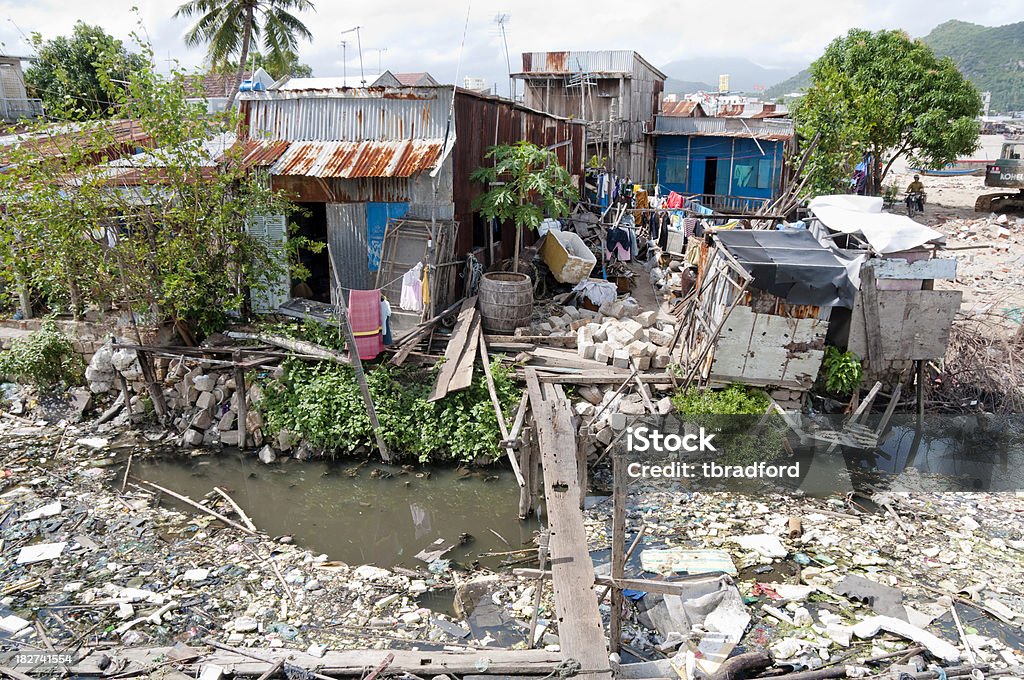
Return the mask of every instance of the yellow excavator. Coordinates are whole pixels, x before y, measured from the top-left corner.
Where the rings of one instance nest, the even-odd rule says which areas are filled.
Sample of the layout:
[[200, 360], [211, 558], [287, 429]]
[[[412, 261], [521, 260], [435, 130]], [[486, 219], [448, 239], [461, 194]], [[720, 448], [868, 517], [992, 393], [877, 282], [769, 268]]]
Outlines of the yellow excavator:
[[1010, 141], [1003, 144], [999, 159], [992, 163], [986, 165], [985, 186], [989, 187], [1015, 190], [981, 195], [976, 201], [975, 210], [979, 212], [1007, 212], [1024, 211], [1024, 159], [1024, 141]]

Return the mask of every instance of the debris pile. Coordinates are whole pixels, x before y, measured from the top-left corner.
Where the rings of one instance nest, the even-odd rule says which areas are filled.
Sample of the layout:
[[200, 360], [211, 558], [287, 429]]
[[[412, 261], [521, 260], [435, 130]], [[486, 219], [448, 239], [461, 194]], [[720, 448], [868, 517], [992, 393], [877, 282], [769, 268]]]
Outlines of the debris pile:
[[[819, 499], [776, 495], [753, 497], [711, 493], [682, 494], [638, 488], [627, 517], [627, 536], [643, 535], [636, 559], [627, 562], [627, 577], [673, 581], [686, 589], [680, 597], [635, 589], [627, 592], [630, 625], [625, 626], [625, 649], [649, 659], [668, 654], [676, 668], [695, 665], [710, 674], [737, 644], [749, 650], [769, 650], [777, 663], [797, 672], [844, 664], [849, 673], [878, 672], [880, 665], [900, 664], [908, 672], [922, 672], [934, 666], [1021, 670], [1023, 662], [1024, 586], [1017, 576], [1024, 568], [1024, 518], [1015, 495], [951, 493], [920, 494], [878, 493], [870, 499], [838, 498]], [[588, 536], [594, 549], [609, 545], [610, 503], [603, 503], [586, 512]], [[727, 605], [742, 595], [741, 606]]]

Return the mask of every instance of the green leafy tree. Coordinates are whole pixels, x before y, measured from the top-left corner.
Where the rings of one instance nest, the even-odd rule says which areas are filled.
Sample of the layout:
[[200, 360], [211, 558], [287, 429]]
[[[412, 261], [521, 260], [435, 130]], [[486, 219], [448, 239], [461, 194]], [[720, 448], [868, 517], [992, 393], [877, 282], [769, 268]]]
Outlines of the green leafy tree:
[[[143, 66], [128, 73], [125, 87], [115, 93], [115, 102], [127, 121], [91, 120], [68, 127], [39, 122], [21, 135], [20, 143], [1, 149], [6, 171], [0, 175], [0, 193], [9, 197], [0, 216], [0, 276], [15, 286], [30, 286], [51, 310], [78, 313], [90, 306], [102, 310], [116, 308], [154, 322], [167, 322], [208, 332], [221, 327], [228, 315], [243, 314], [248, 291], [264, 289], [284, 273], [279, 244], [268, 243], [250, 234], [245, 226], [255, 215], [292, 214], [294, 206], [270, 188], [268, 180], [240, 164], [236, 147], [223, 151], [221, 144], [236, 128], [230, 116], [210, 120], [202, 104], [188, 102], [177, 71], [164, 78], [152, 69], [152, 53], [146, 46]], [[109, 73], [106, 60], [117, 56], [110, 52], [98, 58], [99, 74]], [[294, 250], [307, 242], [292, 238], [288, 245]], [[145, 150], [133, 155], [135, 143]], [[126, 131], [134, 142], [126, 143]]]
[[799, 135], [808, 139], [821, 135], [806, 169], [809, 174], [808, 188], [813, 194], [842, 190], [855, 165], [869, 154], [874, 160], [868, 171], [868, 192], [877, 195], [894, 161], [901, 157], [925, 167], [939, 167], [975, 150], [979, 132], [980, 95], [949, 58], [938, 59], [926, 44], [909, 38], [903, 31], [870, 31], [855, 29], [833, 41], [811, 67], [812, 85], [796, 106], [795, 117]]
[[494, 166], [479, 168], [472, 173], [471, 180], [491, 185], [488, 189], [476, 199], [475, 206], [487, 219], [511, 220], [516, 227], [514, 271], [518, 272], [518, 257], [521, 245], [521, 232], [523, 227], [536, 230], [545, 216], [557, 218], [567, 216], [570, 211], [570, 203], [579, 197], [572, 183], [572, 176], [560, 165], [554, 152], [525, 141], [489, 147], [486, 157], [494, 160]]
[[[26, 85], [42, 100], [48, 116], [67, 119], [110, 115], [117, 101], [116, 92], [122, 89], [129, 73], [139, 68], [143, 62], [141, 55], [128, 51], [120, 41], [109, 35], [100, 27], [77, 22], [70, 37], [64, 36], [44, 41], [40, 34], [34, 33], [31, 39], [37, 54], [36, 60], [25, 72]], [[101, 65], [105, 72], [99, 73]]]
[[[261, 43], [264, 51], [270, 58], [285, 61], [288, 53], [295, 53], [299, 39], [312, 40], [312, 34], [304, 23], [291, 12], [315, 11], [315, 5], [309, 0], [190, 0], [179, 7], [174, 16], [195, 17], [197, 21], [185, 35], [185, 43], [190, 46], [207, 45], [211, 63], [226, 62], [237, 54], [236, 81], [240, 86], [249, 54], [254, 42]], [[235, 100], [232, 94], [229, 110]]]
[[[313, 75], [312, 68], [307, 64], [301, 62], [299, 56], [294, 52], [289, 50], [277, 54], [273, 53], [266, 55], [258, 51], [251, 51], [243, 71], [254, 71], [258, 68], [264, 68], [270, 75], [276, 79], [286, 76], [303, 77], [309, 77]], [[224, 74], [232, 74], [238, 71], [238, 60], [233, 60], [214, 64], [210, 67], [212, 72]]]

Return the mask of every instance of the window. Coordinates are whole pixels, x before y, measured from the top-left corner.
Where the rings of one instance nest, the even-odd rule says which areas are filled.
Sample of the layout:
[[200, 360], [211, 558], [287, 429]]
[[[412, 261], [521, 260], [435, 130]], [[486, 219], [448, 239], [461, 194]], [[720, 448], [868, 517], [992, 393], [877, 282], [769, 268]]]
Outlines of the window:
[[740, 160], [734, 161], [733, 170], [733, 190], [747, 188], [770, 189], [772, 185], [773, 165], [771, 158]]

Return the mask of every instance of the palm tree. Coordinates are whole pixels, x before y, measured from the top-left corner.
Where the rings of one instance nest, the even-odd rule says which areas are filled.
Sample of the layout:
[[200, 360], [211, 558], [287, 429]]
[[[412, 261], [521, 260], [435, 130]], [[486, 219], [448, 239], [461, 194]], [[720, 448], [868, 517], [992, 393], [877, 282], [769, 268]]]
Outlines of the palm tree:
[[253, 40], [259, 41], [268, 55], [279, 55], [296, 50], [299, 37], [311, 41], [312, 35], [306, 25], [292, 12], [315, 11], [314, 3], [309, 0], [188, 0], [178, 8], [174, 16], [199, 17], [185, 36], [187, 46], [208, 45], [208, 58], [214, 63], [226, 61], [238, 53], [237, 85], [228, 104], [228, 111], [232, 107], [244, 74], [244, 68]]

